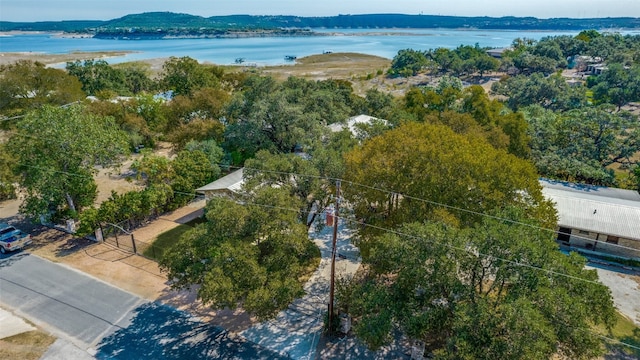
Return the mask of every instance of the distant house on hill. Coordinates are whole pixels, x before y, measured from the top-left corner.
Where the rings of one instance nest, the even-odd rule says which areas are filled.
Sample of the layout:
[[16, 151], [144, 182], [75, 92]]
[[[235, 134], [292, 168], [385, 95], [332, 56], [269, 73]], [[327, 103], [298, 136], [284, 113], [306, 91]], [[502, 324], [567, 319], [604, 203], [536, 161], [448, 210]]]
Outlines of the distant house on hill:
[[598, 64], [593, 64], [587, 65], [585, 72], [591, 75], [599, 75], [603, 73], [603, 72], [607, 70], [607, 66], [604, 64], [600, 63]]
[[244, 169], [242, 168], [197, 189], [195, 191], [200, 194], [204, 194], [205, 198], [209, 199], [215, 196], [227, 196], [235, 194], [239, 192], [244, 184], [243, 175]]
[[544, 195], [555, 203], [559, 218], [558, 223], [558, 241], [563, 244], [580, 249], [602, 252], [622, 257], [640, 259], [640, 194], [636, 191], [547, 180], [540, 180]]

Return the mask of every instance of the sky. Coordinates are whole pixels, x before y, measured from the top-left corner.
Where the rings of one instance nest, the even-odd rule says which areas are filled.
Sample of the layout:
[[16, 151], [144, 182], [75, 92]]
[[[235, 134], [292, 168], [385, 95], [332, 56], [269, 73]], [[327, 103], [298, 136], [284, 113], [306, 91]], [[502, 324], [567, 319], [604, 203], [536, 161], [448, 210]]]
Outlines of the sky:
[[109, 20], [129, 14], [157, 11], [167, 11], [204, 16], [242, 14], [267, 15], [329, 16], [344, 14], [397, 13], [410, 14], [468, 16], [532, 16], [540, 18], [567, 17], [577, 18], [594, 17], [640, 17], [640, 0], [325, 0], [319, 1], [297, 0], [123, 0], [0, 0], [0, 21], [46, 21], [69, 20]]

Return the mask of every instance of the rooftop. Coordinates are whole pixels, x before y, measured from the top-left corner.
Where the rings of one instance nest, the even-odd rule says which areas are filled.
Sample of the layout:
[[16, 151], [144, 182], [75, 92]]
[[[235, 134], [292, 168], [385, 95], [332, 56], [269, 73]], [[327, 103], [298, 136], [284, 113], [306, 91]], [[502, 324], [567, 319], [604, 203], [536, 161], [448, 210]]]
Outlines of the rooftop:
[[539, 181], [543, 187], [543, 193], [546, 197], [555, 202], [559, 217], [559, 225], [604, 234], [613, 235], [629, 239], [640, 240], [640, 194], [635, 191], [563, 182], [543, 179]]
[[241, 189], [244, 182], [243, 179], [243, 168], [240, 169], [229, 174], [195, 190], [200, 193], [208, 192], [226, 190], [234, 192], [237, 192]]

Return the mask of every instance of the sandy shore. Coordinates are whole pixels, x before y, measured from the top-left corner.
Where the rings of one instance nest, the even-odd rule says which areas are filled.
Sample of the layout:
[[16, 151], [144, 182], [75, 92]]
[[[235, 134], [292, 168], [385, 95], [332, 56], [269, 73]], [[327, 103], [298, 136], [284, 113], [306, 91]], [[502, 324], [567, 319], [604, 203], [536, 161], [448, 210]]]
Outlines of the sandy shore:
[[38, 52], [8, 52], [0, 53], [0, 65], [10, 64], [20, 60], [26, 60], [37, 61], [47, 65], [63, 64], [69, 61], [97, 59], [102, 59], [123, 56], [134, 52], [132, 51], [101, 51], [99, 52], [74, 52], [66, 54], [49, 54]]

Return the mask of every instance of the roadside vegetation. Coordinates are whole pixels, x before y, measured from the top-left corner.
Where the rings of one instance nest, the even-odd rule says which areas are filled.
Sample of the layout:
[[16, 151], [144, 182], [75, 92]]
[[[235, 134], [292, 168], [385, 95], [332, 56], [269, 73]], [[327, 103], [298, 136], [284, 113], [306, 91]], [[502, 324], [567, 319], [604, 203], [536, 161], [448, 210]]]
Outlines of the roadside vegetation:
[[[640, 37], [586, 31], [575, 37], [561, 36], [534, 41], [520, 38], [497, 60], [477, 46], [461, 46], [455, 49], [402, 50], [384, 70], [380, 64], [363, 75], [372, 84], [419, 78], [428, 80], [393, 95], [375, 86], [355, 92], [362, 75], [313, 80], [292, 76], [277, 78], [254, 71], [233, 71], [186, 57], [168, 59], [155, 77], [143, 65], [111, 66], [99, 59], [69, 62], [65, 71], [26, 61], [0, 67], [0, 105], [5, 155], [0, 154], [0, 195], [10, 197], [20, 188], [25, 198], [21, 211], [35, 219], [43, 216], [55, 220], [80, 220], [79, 233], [91, 233], [98, 224], [116, 223], [130, 229], [193, 200], [195, 189], [244, 165], [245, 187], [234, 196], [209, 200], [203, 223], [164, 236], [172, 245], [158, 261], [176, 288], [197, 288], [199, 300], [215, 309], [242, 307], [262, 320], [272, 318], [303, 293], [303, 284], [319, 258], [319, 250], [307, 237], [314, 215], [332, 202], [336, 178], [344, 181], [343, 196], [350, 208], [344, 219], [358, 229], [356, 244], [363, 255], [360, 276], [342, 281], [337, 292], [338, 309], [353, 317], [354, 333], [373, 349], [388, 343], [396, 330], [421, 343], [437, 358], [531, 359], [562, 355], [572, 358], [596, 358], [606, 350], [595, 326], [609, 331], [618, 322], [609, 290], [597, 282], [597, 273], [584, 269], [584, 258], [560, 253], [551, 233], [557, 222], [554, 206], [542, 196], [539, 177], [640, 189], [640, 126], [637, 115], [625, 110], [629, 103], [640, 100]], [[138, 152], [129, 177], [143, 189], [113, 195], [97, 205], [94, 175], [99, 169], [121, 163], [132, 152]], [[575, 78], [571, 86], [561, 72], [597, 58], [609, 68], [600, 75]], [[327, 125], [342, 124], [361, 113], [387, 121], [358, 126], [357, 131], [331, 131]], [[172, 143], [173, 153], [168, 158], [152, 152], [159, 141]], [[333, 54], [304, 62], [347, 60], [353, 54]], [[499, 78], [488, 93], [481, 85], [488, 74]]]

